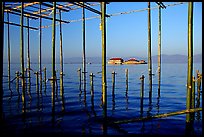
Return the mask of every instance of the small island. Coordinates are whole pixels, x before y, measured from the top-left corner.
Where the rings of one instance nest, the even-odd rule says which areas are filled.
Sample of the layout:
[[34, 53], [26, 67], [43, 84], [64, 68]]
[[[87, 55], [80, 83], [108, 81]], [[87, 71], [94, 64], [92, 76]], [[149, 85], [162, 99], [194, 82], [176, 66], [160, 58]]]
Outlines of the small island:
[[138, 60], [135, 58], [131, 58], [126, 61], [121, 58], [117, 57], [115, 58], [110, 58], [108, 62], [108, 64], [146, 64], [148, 63], [144, 61], [146, 60]]

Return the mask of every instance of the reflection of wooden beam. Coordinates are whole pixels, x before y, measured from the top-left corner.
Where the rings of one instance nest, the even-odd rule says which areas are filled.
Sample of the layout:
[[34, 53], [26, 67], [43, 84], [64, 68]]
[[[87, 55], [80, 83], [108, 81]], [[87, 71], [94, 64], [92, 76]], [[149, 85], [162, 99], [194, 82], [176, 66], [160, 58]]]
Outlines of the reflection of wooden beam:
[[173, 112], [163, 114], [153, 115], [155, 116], [150, 116], [138, 118], [135, 118], [131, 119], [116, 121], [112, 123], [117, 124], [123, 124], [127, 123], [136, 122], [142, 121], [149, 120], [157, 118], [161, 118], [166, 117], [177, 115], [188, 113], [194, 113], [192, 112], [202, 111], [202, 108], [196, 108], [194, 109], [184, 110]]

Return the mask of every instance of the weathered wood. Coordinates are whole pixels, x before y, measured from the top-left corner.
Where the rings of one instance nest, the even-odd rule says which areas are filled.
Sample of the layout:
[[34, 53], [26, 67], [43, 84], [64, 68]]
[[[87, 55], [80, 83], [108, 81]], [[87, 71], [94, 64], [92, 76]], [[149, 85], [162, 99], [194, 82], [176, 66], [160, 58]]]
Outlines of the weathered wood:
[[[193, 2], [189, 2], [188, 5], [188, 64], [187, 81], [187, 87], [186, 104], [186, 109], [190, 109], [191, 107], [191, 102], [192, 98], [191, 100], [192, 92], [192, 82], [193, 66]], [[187, 115], [186, 118], [186, 122], [190, 122], [190, 115]]]
[[194, 109], [184, 110], [173, 112], [163, 114], [153, 115], [155, 116], [142, 117], [130, 119], [123, 120], [111, 122], [111, 124], [123, 124], [127, 123], [136, 122], [148, 120], [159, 118], [162, 118], [171, 116], [183, 114], [187, 113], [191, 113], [199, 111], [202, 111], [202, 108], [196, 108]]
[[105, 2], [101, 2], [101, 25], [102, 31], [101, 29], [102, 33], [102, 96], [103, 112], [103, 117], [106, 118], [107, 116], [107, 90], [106, 75], [106, 16], [105, 18], [106, 12], [106, 4]]
[[149, 79], [149, 96], [150, 100], [152, 96], [152, 66], [151, 51], [151, 15], [150, 6], [150, 2], [148, 2], [148, 65]]

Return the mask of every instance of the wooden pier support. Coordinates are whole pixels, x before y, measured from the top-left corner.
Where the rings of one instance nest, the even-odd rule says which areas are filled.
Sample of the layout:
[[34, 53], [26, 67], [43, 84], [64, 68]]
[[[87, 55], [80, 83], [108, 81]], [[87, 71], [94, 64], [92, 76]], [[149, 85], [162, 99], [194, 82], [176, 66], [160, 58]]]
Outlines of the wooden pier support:
[[115, 86], [115, 77], [116, 73], [113, 69], [112, 74], [112, 94], [114, 94]]
[[151, 100], [152, 96], [152, 67], [151, 52], [151, 15], [150, 6], [150, 2], [148, 2], [148, 65], [149, 79], [149, 97]]
[[36, 75], [36, 91], [38, 95], [39, 93], [39, 73], [37, 72], [33, 73]]
[[1, 33], [0, 38], [1, 43], [0, 50], [0, 63], [1, 65], [2, 64], [1, 66], [0, 64], [0, 119], [0, 123], [3, 123], [4, 118], [3, 111], [3, 87], [2, 82], [3, 78], [2, 80], [3, 72], [3, 53], [4, 49], [3, 50], [4, 45], [3, 47], [4, 43], [4, 22], [3, 24], [4, 20], [4, 12], [5, 4], [4, 2], [0, 2], [0, 6], [1, 8], [0, 13], [1, 11], [0, 15], [1, 13], [0, 29], [0, 35]]
[[142, 116], [143, 113], [143, 105], [144, 91], [144, 78], [145, 78], [143, 74], [140, 78], [141, 82], [141, 86], [140, 95], [140, 112]]
[[197, 77], [197, 96], [196, 100], [197, 102], [196, 107], [197, 109], [200, 105], [200, 97], [201, 83], [202, 76], [199, 72], [199, 70], [196, 71]]
[[42, 24], [41, 11], [41, 1], [39, 4], [39, 15], [40, 13], [39, 22], [39, 75], [40, 87], [40, 91], [42, 91], [42, 60], [41, 57], [42, 59], [41, 54], [42, 52], [41, 51], [42, 47], [41, 49], [42, 45], [42, 27], [41, 29]]
[[[81, 68], [78, 68], [77, 72], [78, 72], [78, 75], [79, 75], [79, 90], [80, 90], [80, 92], [81, 92]], [[81, 93], [80, 94], [81, 94]]]
[[106, 4], [105, 2], [101, 2], [101, 23], [102, 39], [102, 97], [103, 113], [103, 117], [106, 118], [107, 116], [107, 89], [106, 74], [106, 16], [105, 18], [106, 12]]
[[[7, 30], [7, 48], [8, 52], [7, 50], [8, 54], [8, 85], [9, 91], [11, 89], [10, 84], [10, 27], [8, 26], [10, 26], [8, 23]], [[9, 23], [9, 12], [7, 12], [7, 20]]]
[[44, 67], [43, 71], [44, 69], [44, 85], [46, 88], [46, 67]]
[[19, 71], [16, 71], [15, 75], [16, 73], [16, 89], [18, 93], [18, 95], [20, 95], [19, 90]]
[[[187, 110], [191, 109], [192, 87], [192, 81], [193, 65], [193, 2], [189, 2], [188, 5], [188, 64], [187, 81], [187, 91], [186, 104], [186, 108]], [[186, 121], [187, 123], [190, 122], [190, 114], [187, 114], [186, 117]]]
[[[60, 22], [60, 91], [63, 91], [63, 75], [64, 77], [63, 70], [63, 53], [62, 38], [62, 29], [61, 20]], [[61, 16], [61, 11], [59, 8], [59, 13], [60, 21], [62, 17]], [[64, 94], [60, 92], [60, 95]]]
[[21, 21], [20, 34], [20, 47], [21, 63], [21, 71], [22, 75], [21, 73], [22, 83], [22, 100], [23, 104], [22, 111], [24, 114], [26, 107], [25, 92], [25, 83], [24, 68], [24, 34], [23, 27], [24, 23], [23, 19], [24, 21], [24, 18], [23, 14], [24, 16], [24, 11], [23, 2], [21, 2], [21, 18], [20, 23]]
[[[85, 9], [86, 8], [82, 7], [82, 59], [83, 57], [82, 63], [83, 61], [82, 66], [83, 79], [84, 91], [84, 96], [86, 96], [86, 49], [85, 45], [86, 47], [85, 42], [86, 42], [85, 35]], [[84, 1], [83, 4], [84, 6]]]
[[126, 95], [128, 92], [128, 69], [125, 69], [126, 79]]
[[27, 29], [27, 66], [28, 72], [27, 70], [28, 80], [29, 85], [31, 83], [30, 78], [31, 77], [30, 72], [31, 68], [30, 67], [30, 37], [29, 24], [29, 19], [27, 16], [27, 24], [28, 28]]
[[158, 97], [160, 97], [160, 91], [161, 77], [161, 6], [159, 5], [158, 20], [158, 25], [159, 23], [158, 28]]
[[91, 98], [95, 97], [94, 96], [94, 90], [93, 77], [94, 77], [93, 73], [90, 73], [90, 81], [91, 93]]

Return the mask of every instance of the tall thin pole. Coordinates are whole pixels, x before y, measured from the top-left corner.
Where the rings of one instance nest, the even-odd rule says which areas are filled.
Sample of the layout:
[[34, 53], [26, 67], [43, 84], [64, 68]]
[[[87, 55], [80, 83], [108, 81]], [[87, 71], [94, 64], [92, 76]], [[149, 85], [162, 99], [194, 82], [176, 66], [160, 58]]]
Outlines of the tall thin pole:
[[53, 14], [52, 29], [52, 76], [54, 80], [56, 76], [55, 69], [55, 29], [56, 21], [55, 23], [56, 15], [56, 2], [53, 2]]
[[56, 2], [53, 2], [53, 14], [52, 29], [52, 109], [53, 119], [54, 121], [55, 107], [55, 83], [56, 79], [55, 64], [55, 31], [56, 21], [55, 23], [56, 15]]
[[25, 104], [25, 85], [24, 70], [24, 39], [23, 35], [24, 37], [23, 33], [24, 35], [23, 28], [23, 23], [24, 25], [23, 20], [24, 20], [23, 16], [24, 12], [23, 14], [24, 11], [23, 2], [21, 2], [21, 21], [20, 36], [20, 48], [21, 62], [21, 66], [22, 80], [22, 95], [23, 109], [22, 111], [24, 112], [26, 102]]
[[[63, 53], [62, 38], [62, 28], [61, 21], [60, 22], [60, 91], [63, 91]], [[61, 16], [61, 10], [59, 10], [59, 13], [60, 21], [62, 17]], [[61, 95], [64, 93], [60, 93]]]
[[[84, 96], [86, 99], [86, 55], [85, 40], [85, 9], [83, 6], [82, 11], [82, 21], [83, 19], [82, 24], [82, 50], [83, 54], [82, 52], [83, 60], [83, 69], [82, 67], [83, 71], [82, 74], [83, 72], [84, 87]], [[83, 4], [84, 6], [84, 1]]]
[[158, 22], [159, 22], [158, 31], [158, 96], [160, 96], [160, 90], [161, 76], [161, 7], [159, 4]]
[[[186, 109], [191, 109], [191, 100], [192, 94], [191, 96], [192, 92], [192, 84], [193, 68], [193, 2], [189, 2], [188, 5], [188, 64], [187, 81], [187, 92], [186, 105]], [[190, 122], [190, 114], [187, 114], [186, 117], [186, 121], [187, 123]]]
[[106, 119], [107, 113], [107, 90], [106, 75], [106, 20], [105, 16], [106, 12], [106, 4], [107, 3], [103, 2], [101, 4], [101, 13], [102, 13], [101, 17], [101, 21], [102, 35], [102, 97], [103, 111], [104, 109], [103, 114], [103, 115]]
[[0, 74], [0, 123], [2, 123], [3, 119], [3, 91], [2, 82], [3, 66], [3, 52], [4, 38], [4, 22], [3, 24], [4, 20], [4, 2], [0, 2], [0, 7], [2, 7], [2, 9], [0, 11], [1, 11], [1, 15], [0, 28], [1, 39], [0, 42], [1, 40], [0, 53], [0, 63], [1, 65], [2, 64], [1, 66], [0, 64], [0, 71], [1, 71]]
[[151, 53], [151, 15], [150, 6], [150, 2], [148, 2], [148, 65], [149, 79], [149, 96], [151, 99], [152, 95], [152, 68]]
[[[10, 29], [9, 25], [10, 26], [8, 23], [8, 27], [7, 28], [8, 30], [7, 35], [8, 33], [7, 39], [8, 37], [8, 44], [7, 42], [8, 46], [7, 44], [8, 48], [8, 86], [10, 90], [10, 31], [9, 27]], [[9, 12], [7, 12], [7, 21], [9, 22]]]
[[[40, 92], [42, 89], [42, 64], [41, 66], [42, 63], [41, 58], [41, 54], [42, 40], [42, 27], [41, 29], [42, 23], [42, 19], [40, 16], [39, 20], [40, 18], [39, 24], [40, 28], [39, 26], [39, 74], [40, 78], [39, 76], [40, 80]], [[40, 7], [39, 8], [40, 12], [39, 13], [41, 17], [41, 1], [39, 4]]]
[[27, 27], [28, 25], [27, 32], [27, 40], [28, 38], [27, 43], [27, 60], [28, 74], [28, 80], [30, 85], [30, 40], [29, 27], [29, 19], [27, 16]]

